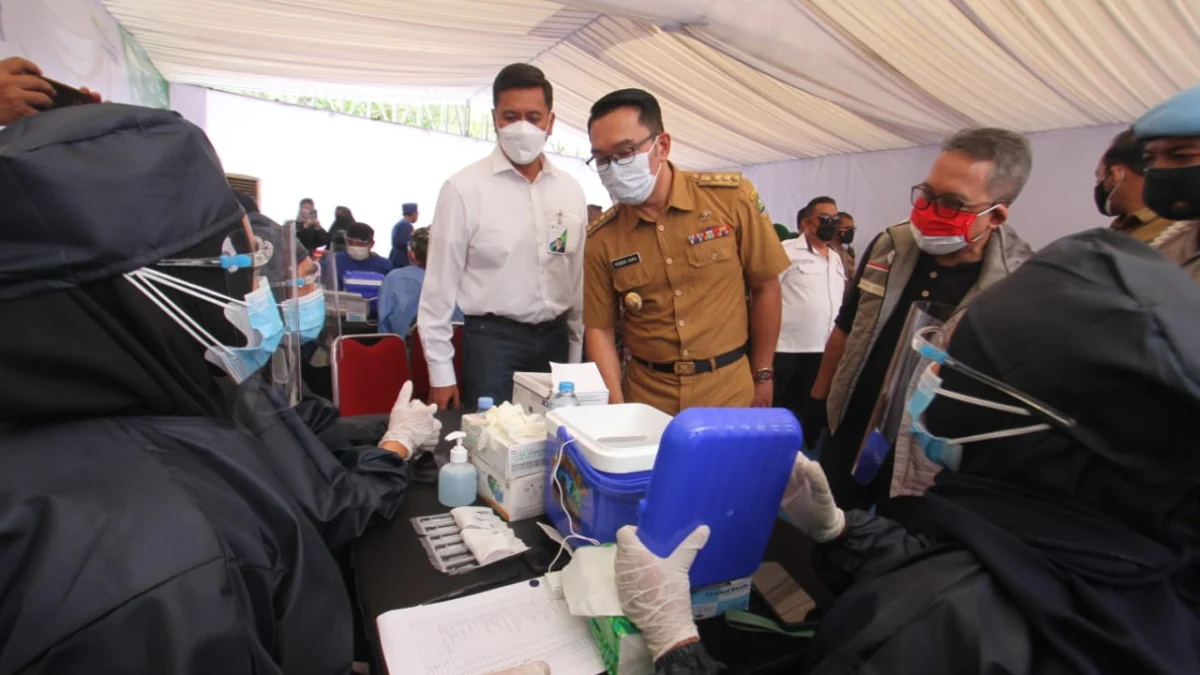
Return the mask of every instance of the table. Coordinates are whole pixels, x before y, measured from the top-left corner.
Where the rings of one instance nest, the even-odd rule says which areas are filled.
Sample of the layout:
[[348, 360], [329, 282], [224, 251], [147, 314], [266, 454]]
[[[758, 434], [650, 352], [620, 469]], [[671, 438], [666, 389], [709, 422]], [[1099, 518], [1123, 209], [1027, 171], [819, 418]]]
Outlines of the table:
[[[391, 522], [369, 530], [354, 546], [355, 579], [366, 632], [374, 656], [373, 673], [386, 673], [376, 629], [376, 618], [386, 611], [418, 605], [470, 585], [503, 580], [502, 585], [541, 576], [558, 548], [537, 526], [538, 518], [511, 523], [513, 530], [532, 549], [524, 554], [462, 575], [450, 576], [433, 569], [409, 520], [414, 517], [447, 512], [437, 500], [435, 483], [413, 482], [406, 494], [402, 505]], [[794, 673], [802, 666], [806, 641], [772, 634], [742, 632], [727, 627], [721, 618], [699, 622], [700, 638], [711, 655], [729, 668], [730, 673]], [[832, 600], [809, 566], [812, 541], [787, 524], [779, 524], [768, 546], [766, 560], [779, 562], [824, 607]], [[443, 435], [459, 427], [462, 411], [439, 411], [437, 417], [443, 422]], [[751, 610], [768, 617], [770, 613], [757, 597], [752, 598]], [[451, 444], [442, 441], [435, 452], [445, 458]], [[430, 461], [420, 471], [427, 479], [434, 470]]]

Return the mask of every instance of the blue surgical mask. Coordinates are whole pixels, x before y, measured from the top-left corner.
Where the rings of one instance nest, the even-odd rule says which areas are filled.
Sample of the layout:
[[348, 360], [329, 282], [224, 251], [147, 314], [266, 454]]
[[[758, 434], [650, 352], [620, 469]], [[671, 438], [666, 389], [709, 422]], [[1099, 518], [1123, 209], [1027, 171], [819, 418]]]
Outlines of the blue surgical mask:
[[[149, 268], [126, 273], [125, 278], [206, 349], [205, 359], [222, 369], [235, 383], [240, 384], [266, 365], [281, 343], [284, 332], [284, 323], [268, 284], [264, 279], [256, 279], [256, 289], [239, 301], [211, 290]], [[222, 344], [164, 294], [160, 287], [167, 287], [222, 307], [227, 320], [242, 332], [246, 339], [246, 347], [234, 347]]]
[[300, 334], [301, 343], [308, 343], [318, 338], [323, 328], [326, 319], [325, 308], [325, 301], [323, 289], [318, 286], [315, 290], [306, 295], [296, 298], [288, 298], [281, 305], [287, 331]]
[[917, 386], [906, 405], [911, 421], [910, 429], [913, 440], [919, 445], [930, 460], [952, 471], [958, 471], [961, 465], [963, 444], [1029, 434], [1049, 430], [1051, 426], [1043, 423], [1019, 428], [991, 432], [953, 439], [936, 436], [930, 433], [924, 424], [923, 417], [935, 398], [940, 394], [961, 402], [1019, 415], [1032, 416], [1030, 411], [1022, 407], [1007, 405], [942, 389], [942, 379], [933, 371], [936, 363], [930, 365], [920, 376]]

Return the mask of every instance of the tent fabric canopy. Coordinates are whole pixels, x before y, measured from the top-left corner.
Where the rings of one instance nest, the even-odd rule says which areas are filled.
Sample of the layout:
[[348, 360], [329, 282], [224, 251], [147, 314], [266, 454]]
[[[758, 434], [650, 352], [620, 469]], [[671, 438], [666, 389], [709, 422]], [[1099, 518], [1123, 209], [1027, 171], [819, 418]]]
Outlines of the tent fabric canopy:
[[666, 126], [676, 140], [672, 156], [687, 167], [709, 169], [931, 144], [965, 125], [996, 125], [1027, 132], [1129, 122], [1147, 108], [1179, 90], [1200, 83], [1200, 2], [1181, 0], [591, 0], [103, 0], [108, 8], [137, 37], [168, 81], [209, 86], [408, 99], [459, 101], [488, 95], [494, 74], [508, 62], [530, 62], [542, 68], [555, 86], [557, 115], [566, 124], [583, 129], [591, 102], [613, 89], [634, 86], [652, 91], [662, 102]]

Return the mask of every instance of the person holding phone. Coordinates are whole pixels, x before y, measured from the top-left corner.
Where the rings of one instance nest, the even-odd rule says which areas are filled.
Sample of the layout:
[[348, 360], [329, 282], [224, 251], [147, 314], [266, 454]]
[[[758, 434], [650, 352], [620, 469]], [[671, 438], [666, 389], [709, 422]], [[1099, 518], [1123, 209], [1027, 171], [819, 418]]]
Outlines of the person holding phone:
[[[34, 114], [55, 107], [54, 98], [58, 93], [53, 85], [45, 79], [39, 67], [32, 62], [20, 57], [11, 57], [0, 61], [0, 125], [7, 125]], [[100, 96], [84, 88], [79, 91], [91, 98], [95, 102], [100, 102]]]
[[[889, 518], [838, 508], [822, 466], [799, 454], [781, 505], [791, 524], [814, 541], [813, 568], [835, 597], [807, 648], [805, 674], [873, 673], [939, 675], [963, 673], [1200, 673], [1200, 620], [1195, 531], [1186, 525], [1198, 512], [1200, 395], [1200, 294], [1180, 267], [1141, 242], [1113, 231], [1096, 228], [1052, 243], [973, 302], [952, 332], [945, 353], [925, 340], [913, 347], [932, 361], [908, 402], [912, 447], [940, 467], [934, 487], [925, 495], [933, 535], [915, 537]], [[617, 532], [616, 582], [624, 613], [641, 630], [660, 675], [710, 675], [721, 669], [706, 653], [691, 615], [688, 569], [708, 540], [708, 527], [700, 526], [665, 560], [648, 551], [632, 525]]]

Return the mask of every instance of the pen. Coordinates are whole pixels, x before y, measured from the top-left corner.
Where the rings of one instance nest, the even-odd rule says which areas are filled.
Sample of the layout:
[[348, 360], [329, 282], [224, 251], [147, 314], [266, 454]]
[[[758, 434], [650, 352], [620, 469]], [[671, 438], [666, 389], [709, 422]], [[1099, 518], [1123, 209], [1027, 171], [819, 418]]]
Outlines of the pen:
[[419, 604], [422, 605], [427, 605], [457, 598], [464, 595], [485, 590], [516, 580], [521, 576], [520, 572], [512, 572], [504, 576], [493, 579], [481, 581], [450, 592]]

